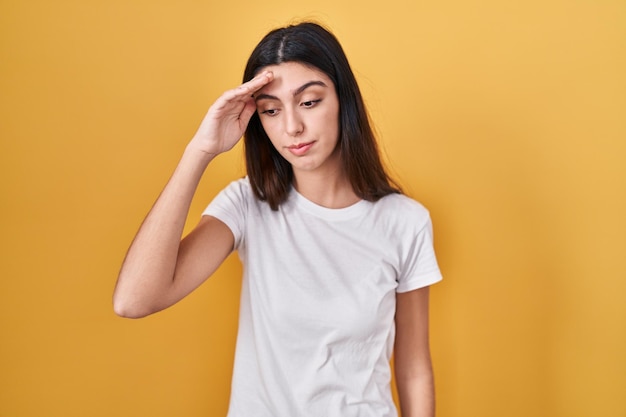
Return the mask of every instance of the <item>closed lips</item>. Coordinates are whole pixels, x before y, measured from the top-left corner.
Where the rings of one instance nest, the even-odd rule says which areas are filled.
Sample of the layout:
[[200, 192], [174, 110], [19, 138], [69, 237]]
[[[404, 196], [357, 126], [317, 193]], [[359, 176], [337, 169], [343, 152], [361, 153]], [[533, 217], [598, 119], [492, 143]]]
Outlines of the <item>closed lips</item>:
[[302, 143], [294, 145], [289, 146], [288, 148], [293, 149], [299, 149], [303, 147], [307, 146], [313, 143], [314, 142], [309, 142], [307, 143]]

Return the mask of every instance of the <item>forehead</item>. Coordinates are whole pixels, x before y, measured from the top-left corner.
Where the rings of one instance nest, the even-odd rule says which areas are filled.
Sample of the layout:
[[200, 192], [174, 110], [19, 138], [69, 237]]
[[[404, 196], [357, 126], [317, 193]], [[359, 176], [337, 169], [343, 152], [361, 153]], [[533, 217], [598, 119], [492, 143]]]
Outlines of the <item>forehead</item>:
[[273, 81], [269, 83], [256, 93], [272, 94], [277, 96], [282, 94], [285, 95], [291, 94], [303, 85], [312, 81], [321, 81], [329, 87], [334, 89], [334, 85], [331, 79], [323, 72], [313, 67], [307, 66], [303, 64], [295, 62], [287, 62], [276, 65], [272, 65], [262, 69], [273, 72], [274, 77]]

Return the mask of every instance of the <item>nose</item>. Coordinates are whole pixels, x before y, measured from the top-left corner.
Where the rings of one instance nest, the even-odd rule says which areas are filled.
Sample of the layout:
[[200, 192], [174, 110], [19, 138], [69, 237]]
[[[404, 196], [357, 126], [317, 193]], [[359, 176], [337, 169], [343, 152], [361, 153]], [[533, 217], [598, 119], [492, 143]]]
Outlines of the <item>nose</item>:
[[303, 121], [297, 111], [293, 110], [290, 111], [286, 111], [285, 118], [284, 117], [285, 123], [285, 132], [290, 136], [296, 137], [303, 133], [304, 127]]

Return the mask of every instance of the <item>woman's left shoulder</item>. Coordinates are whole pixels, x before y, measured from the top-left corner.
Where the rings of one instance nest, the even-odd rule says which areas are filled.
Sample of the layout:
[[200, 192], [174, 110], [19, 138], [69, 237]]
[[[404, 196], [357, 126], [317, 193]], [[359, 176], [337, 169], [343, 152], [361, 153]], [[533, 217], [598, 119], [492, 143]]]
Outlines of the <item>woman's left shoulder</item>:
[[428, 210], [423, 204], [412, 198], [404, 194], [394, 193], [384, 197], [375, 203], [376, 208], [380, 215], [387, 219], [395, 219], [395, 221], [406, 225], [410, 224], [419, 228], [430, 222], [430, 214]]
[[425, 216], [429, 216], [429, 211], [422, 203], [404, 194], [394, 193], [386, 196], [379, 200], [382, 209], [390, 209], [399, 212], [410, 214]]

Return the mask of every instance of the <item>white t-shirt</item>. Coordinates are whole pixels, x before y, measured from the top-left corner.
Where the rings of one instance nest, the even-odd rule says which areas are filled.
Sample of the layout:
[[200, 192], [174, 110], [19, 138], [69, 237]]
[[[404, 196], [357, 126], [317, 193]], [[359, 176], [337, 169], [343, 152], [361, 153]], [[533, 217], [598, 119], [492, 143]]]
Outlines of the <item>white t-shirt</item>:
[[221, 219], [235, 236], [235, 247], [244, 266], [238, 334], [228, 417], [397, 417], [390, 389], [391, 372], [389, 362], [392, 353], [395, 331], [394, 323], [396, 292], [407, 292], [442, 280], [432, 245], [432, 227], [427, 209], [405, 195], [391, 194], [374, 203], [363, 200], [345, 209], [330, 209], [314, 204], [292, 189], [286, 202], [276, 212], [253, 195], [248, 179], [244, 178], [232, 183], [219, 194], [203, 213]]

